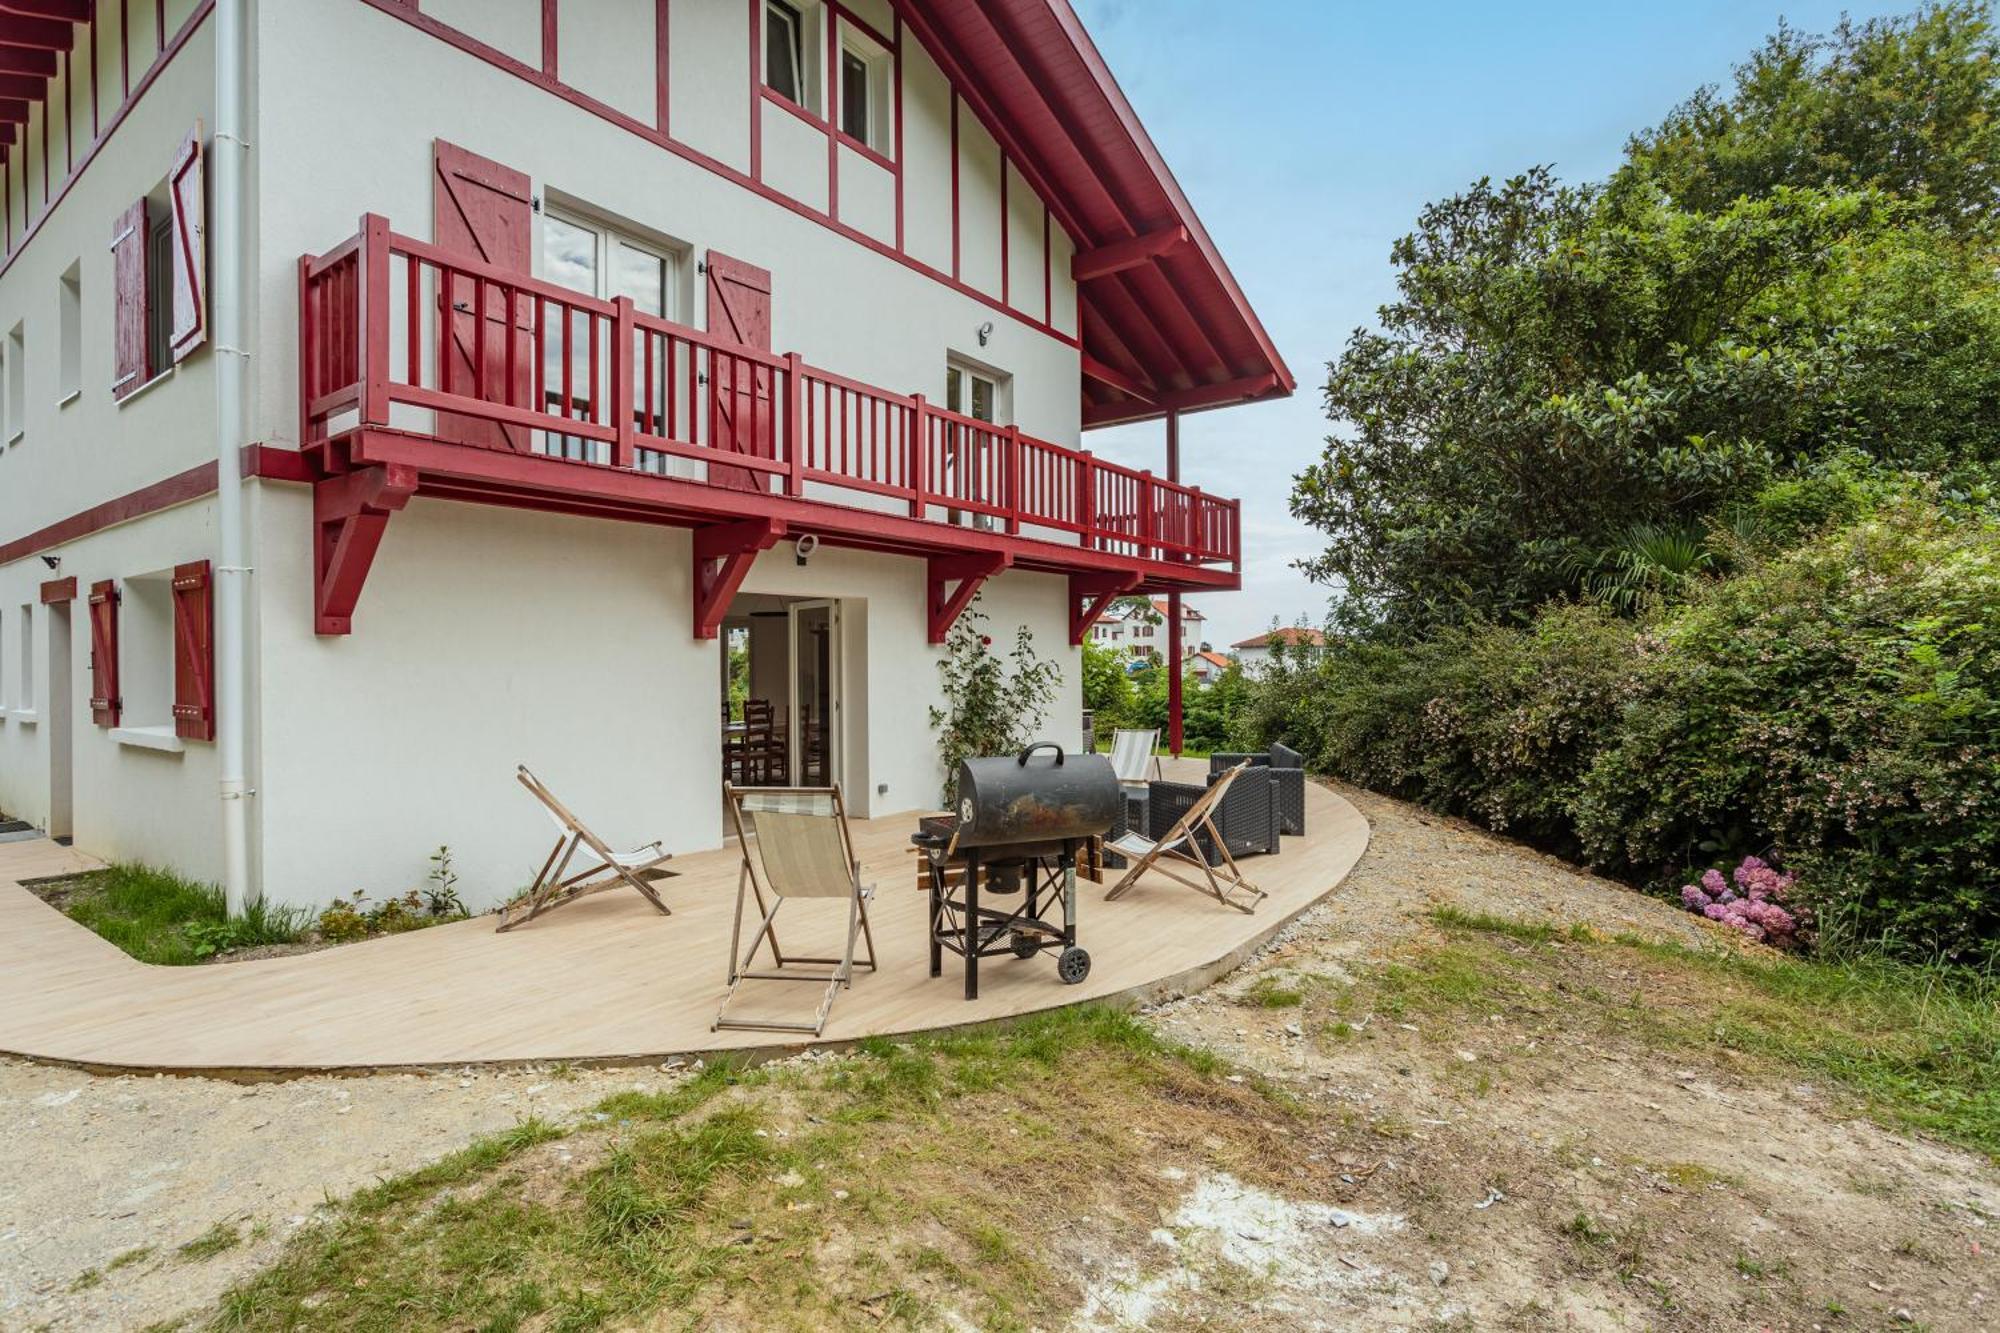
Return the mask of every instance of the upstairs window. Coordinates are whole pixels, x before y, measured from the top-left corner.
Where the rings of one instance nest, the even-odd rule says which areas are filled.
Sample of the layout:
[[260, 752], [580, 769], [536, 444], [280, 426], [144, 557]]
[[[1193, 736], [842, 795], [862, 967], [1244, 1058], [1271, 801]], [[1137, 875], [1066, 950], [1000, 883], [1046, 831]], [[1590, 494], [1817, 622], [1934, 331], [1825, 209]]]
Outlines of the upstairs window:
[[17, 323], [8, 334], [6, 344], [6, 380], [7, 414], [6, 437], [9, 444], [17, 443], [24, 437], [26, 423], [25, 392], [25, 324]]
[[891, 88], [893, 63], [888, 51], [850, 23], [842, 24], [839, 58], [839, 129], [844, 136], [887, 156], [893, 156]]
[[183, 142], [161, 183], [118, 216], [113, 227], [115, 334], [114, 397], [122, 400], [170, 369], [199, 346], [206, 338], [206, 251], [201, 129], [198, 124]]
[[58, 388], [59, 402], [66, 404], [79, 396], [81, 386], [82, 337], [81, 332], [82, 307], [80, 261], [72, 264], [59, 281], [59, 351], [60, 355]]
[[812, 96], [812, 65], [806, 53], [813, 49], [806, 8], [785, 0], [766, 0], [764, 16], [765, 36], [765, 83], [774, 92], [806, 110], [816, 110], [816, 98]]

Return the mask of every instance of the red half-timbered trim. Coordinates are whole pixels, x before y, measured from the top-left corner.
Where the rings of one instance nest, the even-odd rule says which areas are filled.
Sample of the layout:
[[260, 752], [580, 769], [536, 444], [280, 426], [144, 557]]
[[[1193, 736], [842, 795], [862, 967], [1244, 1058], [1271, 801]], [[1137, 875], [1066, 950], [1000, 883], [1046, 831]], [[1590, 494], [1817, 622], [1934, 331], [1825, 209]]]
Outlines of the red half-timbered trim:
[[175, 647], [174, 700], [172, 711], [178, 738], [209, 742], [215, 739], [213, 627], [213, 594], [210, 563], [205, 560], [176, 566], [171, 583]]
[[[886, 242], [774, 187], [762, 179], [762, 115], [764, 99], [761, 47], [762, 0], [749, 0], [751, 32], [748, 47], [751, 73], [748, 92], [750, 170], [746, 173], [585, 92], [548, 77], [540, 69], [444, 23], [404, 0], [357, 0], [362, 4], [416, 27], [451, 46], [656, 145], [787, 210], [825, 226], [854, 243], [876, 252], [1036, 331], [1069, 346], [1080, 346], [1079, 333], [1059, 329], [1027, 312], [1010, 308], [995, 295], [960, 281], [955, 270], [947, 273], [904, 251], [901, 240]], [[896, 144], [897, 178], [900, 193], [901, 161], [905, 154], [900, 124]], [[903, 209], [898, 207], [897, 227], [901, 229]], [[899, 14], [898, 35], [905, 31]], [[954, 221], [958, 209], [954, 190]]]
[[[129, 26], [121, 23], [121, 93], [118, 109], [100, 124], [95, 22], [91, 24], [92, 54], [88, 65], [91, 80], [92, 140], [87, 150], [73, 159], [61, 184], [52, 188], [46, 176], [48, 155], [41, 153], [45, 181], [38, 211], [29, 189], [34, 145], [23, 135], [18, 150], [5, 158], [6, 257], [0, 261], [0, 276], [4, 276], [22, 250], [36, 235], [167, 67], [187, 45], [212, 12], [215, 0], [203, 0], [169, 39], [162, 30], [162, 44], [134, 85], [131, 75]], [[53, 52], [0, 48], [0, 80], [9, 91], [3, 94], [47, 102], [49, 80], [58, 76]], [[18, 232], [14, 226], [15, 190], [13, 162], [20, 162], [19, 205], [23, 220]], [[46, 67], [11, 57], [47, 57]], [[119, 0], [122, 15], [127, 0]]]
[[119, 678], [118, 615], [120, 596], [116, 583], [110, 579], [92, 583], [88, 597], [91, 652], [90, 664], [92, 684], [90, 704], [94, 724], [103, 727], [117, 727], [122, 714]]

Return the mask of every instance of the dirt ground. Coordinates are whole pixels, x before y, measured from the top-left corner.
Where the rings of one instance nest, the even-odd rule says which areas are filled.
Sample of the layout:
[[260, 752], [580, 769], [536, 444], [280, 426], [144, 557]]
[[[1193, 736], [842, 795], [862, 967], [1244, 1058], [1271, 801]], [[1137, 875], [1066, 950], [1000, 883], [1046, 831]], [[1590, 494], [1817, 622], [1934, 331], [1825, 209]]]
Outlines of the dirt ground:
[[[1208, 991], [1154, 1008], [1147, 1019], [1168, 1036], [1208, 1046], [1300, 1100], [1332, 1139], [1370, 1145], [1300, 1171], [1296, 1198], [1182, 1160], [1157, 1163], [1167, 1199], [1149, 1243], [1067, 1256], [1089, 1277], [1073, 1328], [1982, 1329], [2000, 1327], [2000, 1282], [1992, 1266], [2000, 1171], [1977, 1155], [1882, 1130], [1825, 1088], [1719, 1056], [1664, 1053], [1582, 1022], [1571, 1027], [1504, 1012], [1452, 1019], [1369, 1010], [1370, 977], [1436, 938], [1435, 906], [1691, 942], [1715, 937], [1691, 917], [1476, 830], [1363, 792], [1344, 791], [1373, 823], [1372, 848], [1337, 894], [1284, 931], [1265, 954]], [[224, 1288], [264, 1265], [325, 1200], [422, 1164], [529, 1115], [569, 1121], [614, 1091], [663, 1088], [684, 1076], [678, 1069], [467, 1072], [242, 1085], [191, 1079], [108, 1077], [7, 1062], [0, 1075], [0, 1328], [140, 1329], [209, 1307]], [[1363, 998], [1337, 1025], [1318, 1002], [1267, 1008], [1252, 989], [1277, 985]], [[1644, 979], [1594, 976], [1600, 991]]]

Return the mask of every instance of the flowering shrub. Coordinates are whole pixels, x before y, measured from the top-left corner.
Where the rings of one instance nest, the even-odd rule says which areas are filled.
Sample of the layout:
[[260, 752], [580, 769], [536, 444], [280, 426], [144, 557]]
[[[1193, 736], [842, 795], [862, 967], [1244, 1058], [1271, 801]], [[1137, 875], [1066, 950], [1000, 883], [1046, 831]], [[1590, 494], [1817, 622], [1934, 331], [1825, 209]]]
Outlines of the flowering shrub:
[[1796, 947], [1800, 942], [1798, 917], [1785, 905], [1795, 880], [1793, 874], [1781, 873], [1756, 856], [1748, 856], [1726, 877], [1719, 869], [1708, 869], [1696, 883], [1682, 885], [1679, 898], [1687, 909], [1719, 923], [1739, 930], [1753, 939], [1780, 948]]

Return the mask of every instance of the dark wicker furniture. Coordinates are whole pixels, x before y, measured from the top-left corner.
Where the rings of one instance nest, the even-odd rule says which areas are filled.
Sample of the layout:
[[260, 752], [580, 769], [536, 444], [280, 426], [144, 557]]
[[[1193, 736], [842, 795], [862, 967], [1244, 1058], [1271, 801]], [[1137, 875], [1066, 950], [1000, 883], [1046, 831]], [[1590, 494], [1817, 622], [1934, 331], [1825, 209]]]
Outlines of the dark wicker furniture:
[[[1268, 769], [1253, 767], [1226, 793], [1213, 815], [1213, 823], [1232, 857], [1279, 851], [1280, 821], [1276, 786]], [[1149, 782], [1148, 837], [1162, 839], [1208, 788], [1203, 785], [1165, 781]], [[1223, 772], [1211, 772], [1207, 786], [1213, 786]], [[1211, 856], [1214, 848], [1203, 848]]]
[[1298, 752], [1280, 744], [1274, 744], [1266, 753], [1218, 753], [1211, 755], [1211, 777], [1247, 760], [1255, 768], [1270, 770], [1276, 786], [1282, 833], [1289, 835], [1303, 835], [1305, 831], [1305, 774], [1302, 757]]

